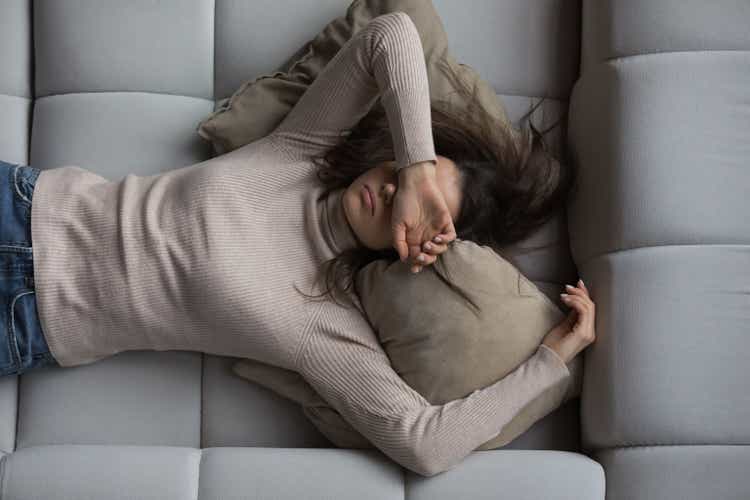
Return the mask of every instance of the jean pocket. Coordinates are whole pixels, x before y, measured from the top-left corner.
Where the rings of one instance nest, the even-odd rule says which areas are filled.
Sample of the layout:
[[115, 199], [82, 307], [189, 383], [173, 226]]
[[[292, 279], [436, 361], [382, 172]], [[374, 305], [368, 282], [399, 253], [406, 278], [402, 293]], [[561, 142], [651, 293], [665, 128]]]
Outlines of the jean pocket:
[[19, 165], [15, 165], [13, 171], [13, 187], [14, 194], [19, 203], [24, 204], [27, 208], [31, 208], [34, 186], [36, 179], [38, 176], [38, 171], [30, 166]]
[[9, 331], [11, 353], [17, 364], [19, 373], [23, 373], [33, 368], [53, 364], [54, 362], [42, 330], [38, 315], [35, 290], [26, 288], [18, 291], [13, 295], [8, 305]]

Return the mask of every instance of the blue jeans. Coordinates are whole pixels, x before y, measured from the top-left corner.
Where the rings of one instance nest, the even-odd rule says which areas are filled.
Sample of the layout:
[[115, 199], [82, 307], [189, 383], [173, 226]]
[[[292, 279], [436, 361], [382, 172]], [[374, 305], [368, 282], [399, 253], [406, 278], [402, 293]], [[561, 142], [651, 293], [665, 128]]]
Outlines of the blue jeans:
[[31, 232], [31, 209], [34, 186], [41, 170], [30, 166], [19, 165], [0, 161], [0, 376], [24, 373], [34, 368], [46, 366], [60, 366], [51, 354], [42, 330], [37, 311], [34, 277]]

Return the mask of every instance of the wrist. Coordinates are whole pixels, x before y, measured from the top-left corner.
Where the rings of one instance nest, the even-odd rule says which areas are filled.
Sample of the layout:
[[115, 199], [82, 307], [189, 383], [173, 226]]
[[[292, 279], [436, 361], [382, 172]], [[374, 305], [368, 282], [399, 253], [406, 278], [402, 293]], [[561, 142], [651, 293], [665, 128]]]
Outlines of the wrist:
[[400, 169], [398, 173], [399, 179], [404, 180], [407, 178], [411, 178], [427, 176], [436, 176], [436, 164], [432, 161], [420, 161], [422, 162], [417, 162]]

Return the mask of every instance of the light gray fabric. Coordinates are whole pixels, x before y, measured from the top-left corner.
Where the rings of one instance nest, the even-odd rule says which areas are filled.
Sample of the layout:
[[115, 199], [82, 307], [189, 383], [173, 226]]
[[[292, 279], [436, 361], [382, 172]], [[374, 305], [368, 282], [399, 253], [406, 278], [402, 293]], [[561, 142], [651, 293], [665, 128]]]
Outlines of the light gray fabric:
[[571, 249], [579, 267], [595, 257], [618, 250], [657, 245], [747, 244], [750, 227], [748, 212], [748, 131], [750, 127], [750, 105], [748, 101], [750, 74], [750, 54], [746, 51], [720, 51], [716, 52], [683, 52], [637, 56], [605, 62], [586, 71], [577, 83], [571, 100], [570, 135], [574, 156], [581, 169], [579, 194], [571, 200], [569, 207]]
[[[401, 469], [371, 451], [349, 450], [233, 447], [196, 449], [160, 446], [112, 446], [64, 445], [60, 446], [37, 446], [17, 451], [0, 462], [5, 474], [1, 492], [3, 499], [48, 499], [63, 500], [124, 499], [192, 500], [264, 498], [315, 499], [347, 498], [368, 499], [415, 499], [446, 500], [465, 497], [467, 491], [476, 499], [495, 499], [499, 487], [506, 497], [520, 500], [547, 498], [576, 500], [604, 499], [604, 477], [601, 468], [592, 469], [592, 461], [581, 455], [530, 450], [510, 452], [500, 451], [486, 457], [473, 456], [464, 468], [450, 475], [440, 475], [428, 480], [403, 475]], [[43, 470], [44, 480], [39, 479]]]
[[581, 11], [583, 29], [581, 47], [581, 67], [583, 72], [608, 59], [640, 55], [654, 55], [670, 52], [685, 52], [747, 50], [750, 45], [750, 31], [747, 26], [750, 15], [750, 3], [746, 0], [721, 0], [708, 2], [704, 0], [618, 0], [596, 1], [586, 0]]
[[699, 1], [584, 0], [583, 44], [584, 67], [570, 97], [569, 152], [580, 169], [580, 188], [569, 204], [568, 223], [572, 256], [597, 305], [597, 341], [587, 353], [581, 407], [582, 443], [606, 468], [608, 498], [656, 498], [661, 499], [750, 498], [750, 479], [747, 474], [750, 457], [750, 398], [747, 391], [750, 323], [750, 180], [748, 131], [750, 127], [750, 3], [741, 0]]
[[[214, 14], [213, 3], [199, 0], [171, 0], [155, 4], [142, 0], [133, 3], [89, 1], [83, 2], [48, 2], [42, 5], [33, 5], [33, 24], [35, 65], [34, 94], [36, 98], [78, 92], [145, 92], [211, 100], [213, 96], [213, 54]], [[146, 118], [133, 109], [132, 117]]]
[[36, 446], [23, 449], [4, 457], [0, 467], [3, 474], [0, 493], [3, 499], [54, 499], [58, 500], [131, 499], [177, 500], [197, 498], [202, 452], [193, 448], [164, 446], [115, 446], [63, 445], [59, 446]]
[[[3, 70], [0, 74], [0, 85], [2, 89], [2, 99], [23, 98], [31, 98], [33, 81], [30, 79], [32, 66], [32, 47], [30, 43], [32, 22], [30, 16], [30, 7], [29, 2], [3, 2], [0, 6], [0, 29], [3, 35], [3, 42], [0, 46], [0, 60], [3, 64]], [[8, 129], [2, 128], [4, 132]]]
[[29, 138], [29, 128], [31, 123], [32, 89], [32, 56], [30, 6], [28, 1], [0, 2], [0, 31], [2, 38], [0, 45], [0, 64], [2, 68], [0, 72], [0, 130], [0, 157], [5, 161], [19, 163], [28, 156]]
[[[747, 395], [750, 311], [748, 299], [750, 280], [750, 250], [747, 245], [699, 245], [675, 243], [671, 245], [647, 247], [611, 253], [587, 262], [583, 267], [584, 280], [592, 282], [591, 293], [599, 298], [597, 327], [601, 333], [597, 345], [586, 359], [585, 374], [593, 371], [606, 372], [608, 377], [584, 378], [583, 412], [589, 416], [583, 432], [588, 445], [598, 448], [627, 445], [678, 444], [744, 444], [750, 441], [748, 422], [750, 399]], [[615, 364], [614, 359], [629, 360]]]
[[444, 22], [451, 49], [458, 60], [475, 68], [501, 93], [511, 96], [547, 96], [552, 99], [567, 100], [568, 94], [578, 75], [579, 34], [581, 18], [579, 0], [548, 0], [518, 1], [472, 0], [463, 7], [454, 0], [432, 0], [443, 19], [449, 18]]
[[471, 492], [469, 498], [483, 500], [494, 500], [500, 498], [506, 498], [516, 500], [571, 500], [605, 498], [605, 484], [603, 472], [593, 469], [588, 458], [584, 455], [559, 452], [542, 452], [535, 450], [521, 450], [513, 452], [498, 453], [486, 458], [475, 454], [467, 461], [466, 466], [451, 476], [443, 475], [436, 476], [429, 481], [410, 480], [408, 484], [409, 498], [416, 500], [447, 499], [467, 498], [467, 492]]
[[132, 444], [201, 447], [201, 353], [182, 351], [176, 351], [148, 357], [149, 352], [126, 352], [111, 358], [109, 363], [94, 363], [74, 369], [45, 368], [22, 375], [23, 381], [19, 387], [19, 425], [16, 448], [25, 448], [47, 444], [81, 443], [90, 444]]
[[[194, 124], [213, 109], [210, 101], [179, 96], [129, 92], [86, 92], [40, 99], [34, 103], [33, 135], [36, 146], [30, 163], [38, 168], [51, 168], [68, 165], [77, 165], [94, 171], [107, 179], [118, 180], [130, 174], [142, 176], [165, 172], [196, 163], [198, 158], [209, 158], [211, 153], [210, 145], [192, 140]], [[90, 144], [92, 147], [78, 148], [74, 144]], [[86, 124], [81, 126], [71, 127], [70, 122]], [[111, 156], [105, 161], [100, 160], [105, 153]]]
[[605, 466], [607, 473], [607, 491], [616, 494], [615, 498], [662, 499], [750, 499], [750, 489], [746, 476], [750, 466], [750, 457], [746, 446], [708, 445], [702, 444], [691, 444], [644, 446], [605, 449], [593, 455]]

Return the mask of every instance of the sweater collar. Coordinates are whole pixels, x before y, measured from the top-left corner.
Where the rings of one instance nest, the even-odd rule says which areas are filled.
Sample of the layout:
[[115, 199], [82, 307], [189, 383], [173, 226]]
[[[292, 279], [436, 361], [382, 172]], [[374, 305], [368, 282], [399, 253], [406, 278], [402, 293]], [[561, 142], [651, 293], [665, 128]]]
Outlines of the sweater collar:
[[343, 196], [346, 188], [340, 188], [329, 193], [325, 200], [322, 204], [323, 208], [323, 231], [336, 254], [352, 248], [364, 246], [359, 240], [347, 220], [343, 205]]

